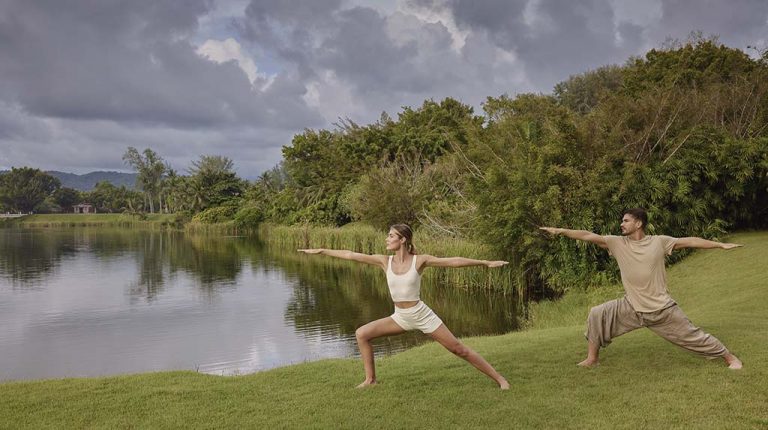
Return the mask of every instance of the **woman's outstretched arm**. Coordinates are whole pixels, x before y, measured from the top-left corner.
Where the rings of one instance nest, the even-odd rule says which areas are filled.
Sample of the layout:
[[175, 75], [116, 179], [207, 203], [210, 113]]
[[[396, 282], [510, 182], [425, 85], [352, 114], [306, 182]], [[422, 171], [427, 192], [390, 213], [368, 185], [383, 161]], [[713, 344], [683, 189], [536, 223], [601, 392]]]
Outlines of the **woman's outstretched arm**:
[[337, 258], [354, 261], [366, 264], [374, 265], [386, 270], [387, 262], [387, 257], [383, 255], [372, 255], [354, 252], [347, 250], [316, 249], [315, 249], [300, 249], [297, 251], [309, 254], [316, 254], [325, 255]]
[[452, 257], [442, 258], [429, 255], [419, 255], [418, 257], [421, 261], [420, 267], [450, 267], [455, 268], [475, 266], [485, 266], [491, 268], [505, 266], [509, 262], [500, 260], [495, 261], [471, 259], [462, 257]]

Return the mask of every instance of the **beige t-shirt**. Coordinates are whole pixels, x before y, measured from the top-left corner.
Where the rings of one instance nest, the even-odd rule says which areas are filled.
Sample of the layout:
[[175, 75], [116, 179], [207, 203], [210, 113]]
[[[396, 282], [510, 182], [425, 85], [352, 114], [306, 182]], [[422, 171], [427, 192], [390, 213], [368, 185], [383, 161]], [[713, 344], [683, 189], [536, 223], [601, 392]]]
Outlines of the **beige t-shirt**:
[[675, 304], [667, 290], [665, 263], [665, 255], [670, 255], [678, 238], [668, 236], [648, 235], [640, 240], [632, 240], [625, 236], [609, 236], [604, 236], [609, 251], [616, 259], [620, 269], [622, 281], [628, 301], [637, 312], [653, 312]]

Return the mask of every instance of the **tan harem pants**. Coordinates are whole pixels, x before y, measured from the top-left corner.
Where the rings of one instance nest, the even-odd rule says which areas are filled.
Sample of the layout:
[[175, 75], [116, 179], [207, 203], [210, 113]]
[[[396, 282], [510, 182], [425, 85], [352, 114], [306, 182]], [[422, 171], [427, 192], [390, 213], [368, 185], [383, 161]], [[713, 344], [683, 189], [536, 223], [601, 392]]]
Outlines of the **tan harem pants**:
[[625, 297], [613, 300], [592, 308], [588, 316], [586, 338], [603, 348], [611, 343], [612, 339], [621, 335], [642, 327], [646, 327], [670, 342], [687, 350], [709, 358], [722, 357], [728, 353], [727, 348], [716, 338], [693, 325], [684, 313], [676, 304], [661, 310], [653, 312], [636, 312]]

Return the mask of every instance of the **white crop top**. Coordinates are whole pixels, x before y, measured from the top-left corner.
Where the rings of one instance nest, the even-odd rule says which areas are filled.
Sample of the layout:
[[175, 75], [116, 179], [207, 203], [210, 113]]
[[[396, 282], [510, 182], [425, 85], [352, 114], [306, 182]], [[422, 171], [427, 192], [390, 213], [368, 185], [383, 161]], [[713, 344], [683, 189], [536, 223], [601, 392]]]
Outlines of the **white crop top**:
[[395, 274], [392, 270], [392, 262], [393, 256], [389, 256], [389, 260], [386, 273], [388, 285], [393, 302], [412, 301], [416, 301], [420, 300], [420, 283], [421, 277], [416, 268], [416, 256], [414, 255], [412, 259], [412, 264], [409, 270], [405, 273], [401, 275]]

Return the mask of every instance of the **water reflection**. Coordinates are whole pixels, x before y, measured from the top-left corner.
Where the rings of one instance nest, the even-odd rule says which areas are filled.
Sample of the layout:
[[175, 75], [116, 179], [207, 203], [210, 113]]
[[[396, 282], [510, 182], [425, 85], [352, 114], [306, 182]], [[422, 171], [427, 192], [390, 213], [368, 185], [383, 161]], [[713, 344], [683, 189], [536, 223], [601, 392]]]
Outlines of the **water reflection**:
[[[0, 230], [0, 351], [0, 380], [99, 375], [169, 369], [193, 369], [220, 374], [241, 373], [326, 357], [343, 357], [356, 354], [354, 330], [362, 324], [392, 314], [392, 305], [381, 269], [330, 259], [316, 258], [268, 248], [254, 238], [190, 235], [169, 231], [160, 232], [81, 228], [61, 230]], [[466, 293], [460, 289], [424, 284], [421, 296], [458, 336], [501, 333], [516, 328], [515, 308], [510, 298]], [[423, 334], [414, 332], [376, 342], [377, 354], [398, 351], [427, 340]]]
[[0, 242], [0, 276], [15, 287], [33, 287], [43, 282], [48, 274], [56, 269], [62, 257], [75, 254], [75, 250], [72, 245], [63, 243], [64, 242], [60, 237], [35, 235], [29, 232], [14, 230], [9, 230]]

